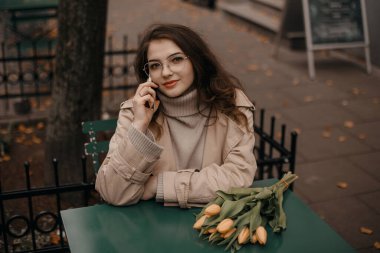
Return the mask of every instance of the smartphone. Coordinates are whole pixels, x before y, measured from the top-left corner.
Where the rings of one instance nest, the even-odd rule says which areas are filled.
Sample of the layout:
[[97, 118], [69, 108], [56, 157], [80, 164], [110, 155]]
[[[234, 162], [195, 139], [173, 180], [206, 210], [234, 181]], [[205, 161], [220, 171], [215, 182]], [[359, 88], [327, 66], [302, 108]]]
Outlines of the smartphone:
[[[148, 101], [145, 102], [145, 107], [150, 109], [154, 109], [154, 102], [152, 106], [150, 106]], [[152, 82], [152, 80], [150, 76], [149, 76], [147, 80], [147, 82]]]

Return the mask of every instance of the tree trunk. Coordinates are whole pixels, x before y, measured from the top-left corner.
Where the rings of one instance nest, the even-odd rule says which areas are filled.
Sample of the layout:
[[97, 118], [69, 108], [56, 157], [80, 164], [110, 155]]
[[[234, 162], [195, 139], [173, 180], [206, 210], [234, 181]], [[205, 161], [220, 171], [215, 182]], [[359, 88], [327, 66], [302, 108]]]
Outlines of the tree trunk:
[[[50, 165], [52, 158], [57, 158], [59, 174], [61, 183], [78, 182], [81, 177], [81, 156], [83, 152], [83, 143], [84, 137], [81, 131], [81, 122], [100, 118], [101, 107], [101, 97], [103, 77], [103, 66], [105, 39], [107, 4], [108, 0], [61, 0], [58, 6], [58, 37], [56, 54], [54, 84], [52, 92], [52, 98], [53, 102], [48, 121], [46, 141], [46, 158]], [[54, 179], [52, 166], [46, 166], [45, 171], [45, 181], [50, 184]]]

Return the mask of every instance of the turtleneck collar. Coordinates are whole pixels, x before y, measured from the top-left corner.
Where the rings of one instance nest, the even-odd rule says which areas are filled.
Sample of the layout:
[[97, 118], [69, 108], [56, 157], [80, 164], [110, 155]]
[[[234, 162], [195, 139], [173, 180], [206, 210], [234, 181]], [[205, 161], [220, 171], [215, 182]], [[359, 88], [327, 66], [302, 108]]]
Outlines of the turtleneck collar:
[[[162, 92], [157, 92], [157, 96], [160, 101], [160, 106], [162, 106], [162, 112], [166, 115], [171, 117], [175, 117], [188, 116], [198, 113], [197, 98], [197, 89], [193, 89], [192, 91], [186, 92], [182, 95], [178, 97], [173, 98], [165, 96]], [[207, 105], [202, 104], [199, 109], [202, 111]]]

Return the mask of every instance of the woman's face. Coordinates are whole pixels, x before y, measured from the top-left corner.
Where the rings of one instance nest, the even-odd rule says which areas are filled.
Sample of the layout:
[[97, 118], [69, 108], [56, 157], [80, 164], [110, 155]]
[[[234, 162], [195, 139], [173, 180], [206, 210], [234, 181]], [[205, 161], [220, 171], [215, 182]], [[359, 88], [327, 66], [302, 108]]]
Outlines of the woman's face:
[[181, 95], [192, 86], [194, 79], [194, 72], [192, 64], [190, 60], [178, 46], [173, 41], [166, 39], [161, 39], [157, 40], [154, 40], [150, 42], [147, 53], [148, 65], [146, 67], [153, 82], [159, 86], [159, 90], [168, 97], [177, 97]]

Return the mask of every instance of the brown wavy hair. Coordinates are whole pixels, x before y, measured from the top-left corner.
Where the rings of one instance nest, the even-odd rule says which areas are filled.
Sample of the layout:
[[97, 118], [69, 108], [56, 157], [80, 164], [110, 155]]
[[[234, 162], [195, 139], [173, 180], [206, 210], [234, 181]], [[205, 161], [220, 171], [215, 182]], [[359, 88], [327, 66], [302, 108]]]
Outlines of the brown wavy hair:
[[[243, 90], [241, 83], [237, 78], [227, 72], [218, 61], [216, 57], [211, 51], [205, 41], [195, 32], [188, 27], [176, 24], [153, 24], [145, 31], [141, 39], [135, 60], [134, 66], [137, 78], [140, 83], [145, 82], [147, 77], [143, 69], [144, 64], [148, 61], [147, 57], [147, 53], [150, 42], [154, 40], [167, 39], [172, 41], [181, 48], [184, 53], [188, 56], [193, 66], [194, 74], [194, 80], [193, 85], [198, 91], [198, 98], [197, 96], [198, 107], [203, 102], [210, 106], [213, 113], [209, 115], [205, 115], [209, 120], [209, 125], [217, 120], [216, 111], [219, 111], [231, 118], [240, 125], [245, 126], [249, 131], [248, 121], [245, 115], [238, 108], [235, 103], [236, 92], [236, 88]], [[156, 132], [159, 138], [161, 130], [156, 121], [157, 116], [160, 110], [160, 107], [154, 115], [150, 125], [152, 129]]]

